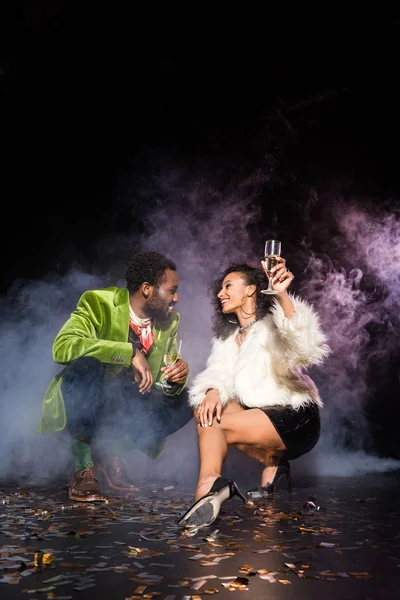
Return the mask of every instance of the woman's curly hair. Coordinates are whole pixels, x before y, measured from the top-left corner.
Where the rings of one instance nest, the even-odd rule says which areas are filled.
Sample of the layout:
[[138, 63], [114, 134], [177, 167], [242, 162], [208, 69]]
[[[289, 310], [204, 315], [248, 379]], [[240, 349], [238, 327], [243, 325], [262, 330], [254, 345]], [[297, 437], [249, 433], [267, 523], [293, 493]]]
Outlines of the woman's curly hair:
[[272, 304], [271, 297], [260, 292], [265, 288], [267, 284], [264, 269], [253, 267], [247, 264], [234, 264], [224, 270], [222, 274], [216, 279], [211, 288], [212, 298], [212, 302], [214, 307], [213, 324], [212, 331], [216, 338], [226, 339], [239, 325], [235, 314], [223, 314], [221, 304], [217, 295], [221, 289], [223, 281], [227, 275], [234, 272], [239, 273], [247, 285], [256, 285], [256, 291], [255, 295], [256, 305], [256, 311], [255, 316], [257, 320], [264, 318], [270, 310]]
[[170, 269], [176, 272], [176, 266], [174, 262], [168, 258], [162, 253], [155, 251], [149, 251], [145, 252], [139, 252], [132, 256], [127, 266], [125, 274], [128, 289], [131, 294], [139, 289], [143, 282], [147, 282], [151, 285], [158, 286], [162, 279], [166, 269]]

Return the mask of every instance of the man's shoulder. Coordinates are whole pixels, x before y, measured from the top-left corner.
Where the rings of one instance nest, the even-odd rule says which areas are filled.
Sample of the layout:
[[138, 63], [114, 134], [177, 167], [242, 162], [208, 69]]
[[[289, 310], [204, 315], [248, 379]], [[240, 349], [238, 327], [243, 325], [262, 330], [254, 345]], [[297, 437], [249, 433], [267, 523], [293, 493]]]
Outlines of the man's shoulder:
[[81, 300], [86, 300], [95, 299], [100, 302], [118, 305], [119, 304], [128, 301], [129, 295], [127, 288], [122, 288], [115, 286], [109, 286], [109, 287], [86, 290], [81, 296]]

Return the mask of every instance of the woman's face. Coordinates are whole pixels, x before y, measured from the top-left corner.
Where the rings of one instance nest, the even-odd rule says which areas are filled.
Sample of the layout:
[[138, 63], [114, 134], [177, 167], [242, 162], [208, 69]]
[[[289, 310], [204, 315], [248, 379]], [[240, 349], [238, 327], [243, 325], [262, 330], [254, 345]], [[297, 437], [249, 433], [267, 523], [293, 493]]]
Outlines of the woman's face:
[[255, 289], [254, 285], [250, 286], [244, 281], [240, 273], [233, 272], [230, 273], [224, 278], [221, 289], [217, 295], [221, 304], [222, 312], [226, 314], [234, 312], [240, 309], [241, 303], [243, 297], [251, 294]]

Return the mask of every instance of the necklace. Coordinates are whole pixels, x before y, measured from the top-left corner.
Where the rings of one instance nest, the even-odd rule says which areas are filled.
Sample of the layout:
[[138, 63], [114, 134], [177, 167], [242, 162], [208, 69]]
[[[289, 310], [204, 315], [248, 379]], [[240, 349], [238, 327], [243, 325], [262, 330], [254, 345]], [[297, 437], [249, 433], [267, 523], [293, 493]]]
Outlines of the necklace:
[[240, 345], [241, 345], [245, 336], [244, 337], [244, 332], [256, 323], [256, 320], [253, 321], [239, 328], [238, 332], [237, 337], [239, 344]]

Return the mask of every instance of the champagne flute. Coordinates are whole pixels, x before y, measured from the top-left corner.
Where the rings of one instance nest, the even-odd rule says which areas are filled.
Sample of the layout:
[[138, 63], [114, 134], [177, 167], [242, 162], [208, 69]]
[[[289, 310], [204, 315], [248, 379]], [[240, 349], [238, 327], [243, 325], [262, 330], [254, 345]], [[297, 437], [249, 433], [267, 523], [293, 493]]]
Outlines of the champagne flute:
[[[166, 367], [170, 367], [174, 365], [181, 356], [181, 352], [182, 340], [178, 341], [176, 337], [170, 337], [167, 341], [165, 348], [163, 362]], [[172, 387], [164, 377], [161, 382], [156, 382], [155, 385], [161, 389], [167, 391], [171, 389]]]
[[272, 239], [270, 240], [266, 240], [265, 244], [264, 259], [266, 266], [268, 278], [268, 288], [264, 290], [261, 290], [261, 293], [266, 294], [276, 294], [276, 292], [272, 286], [273, 274], [271, 271], [273, 267], [277, 264], [277, 257], [279, 257], [281, 253], [281, 241]]

